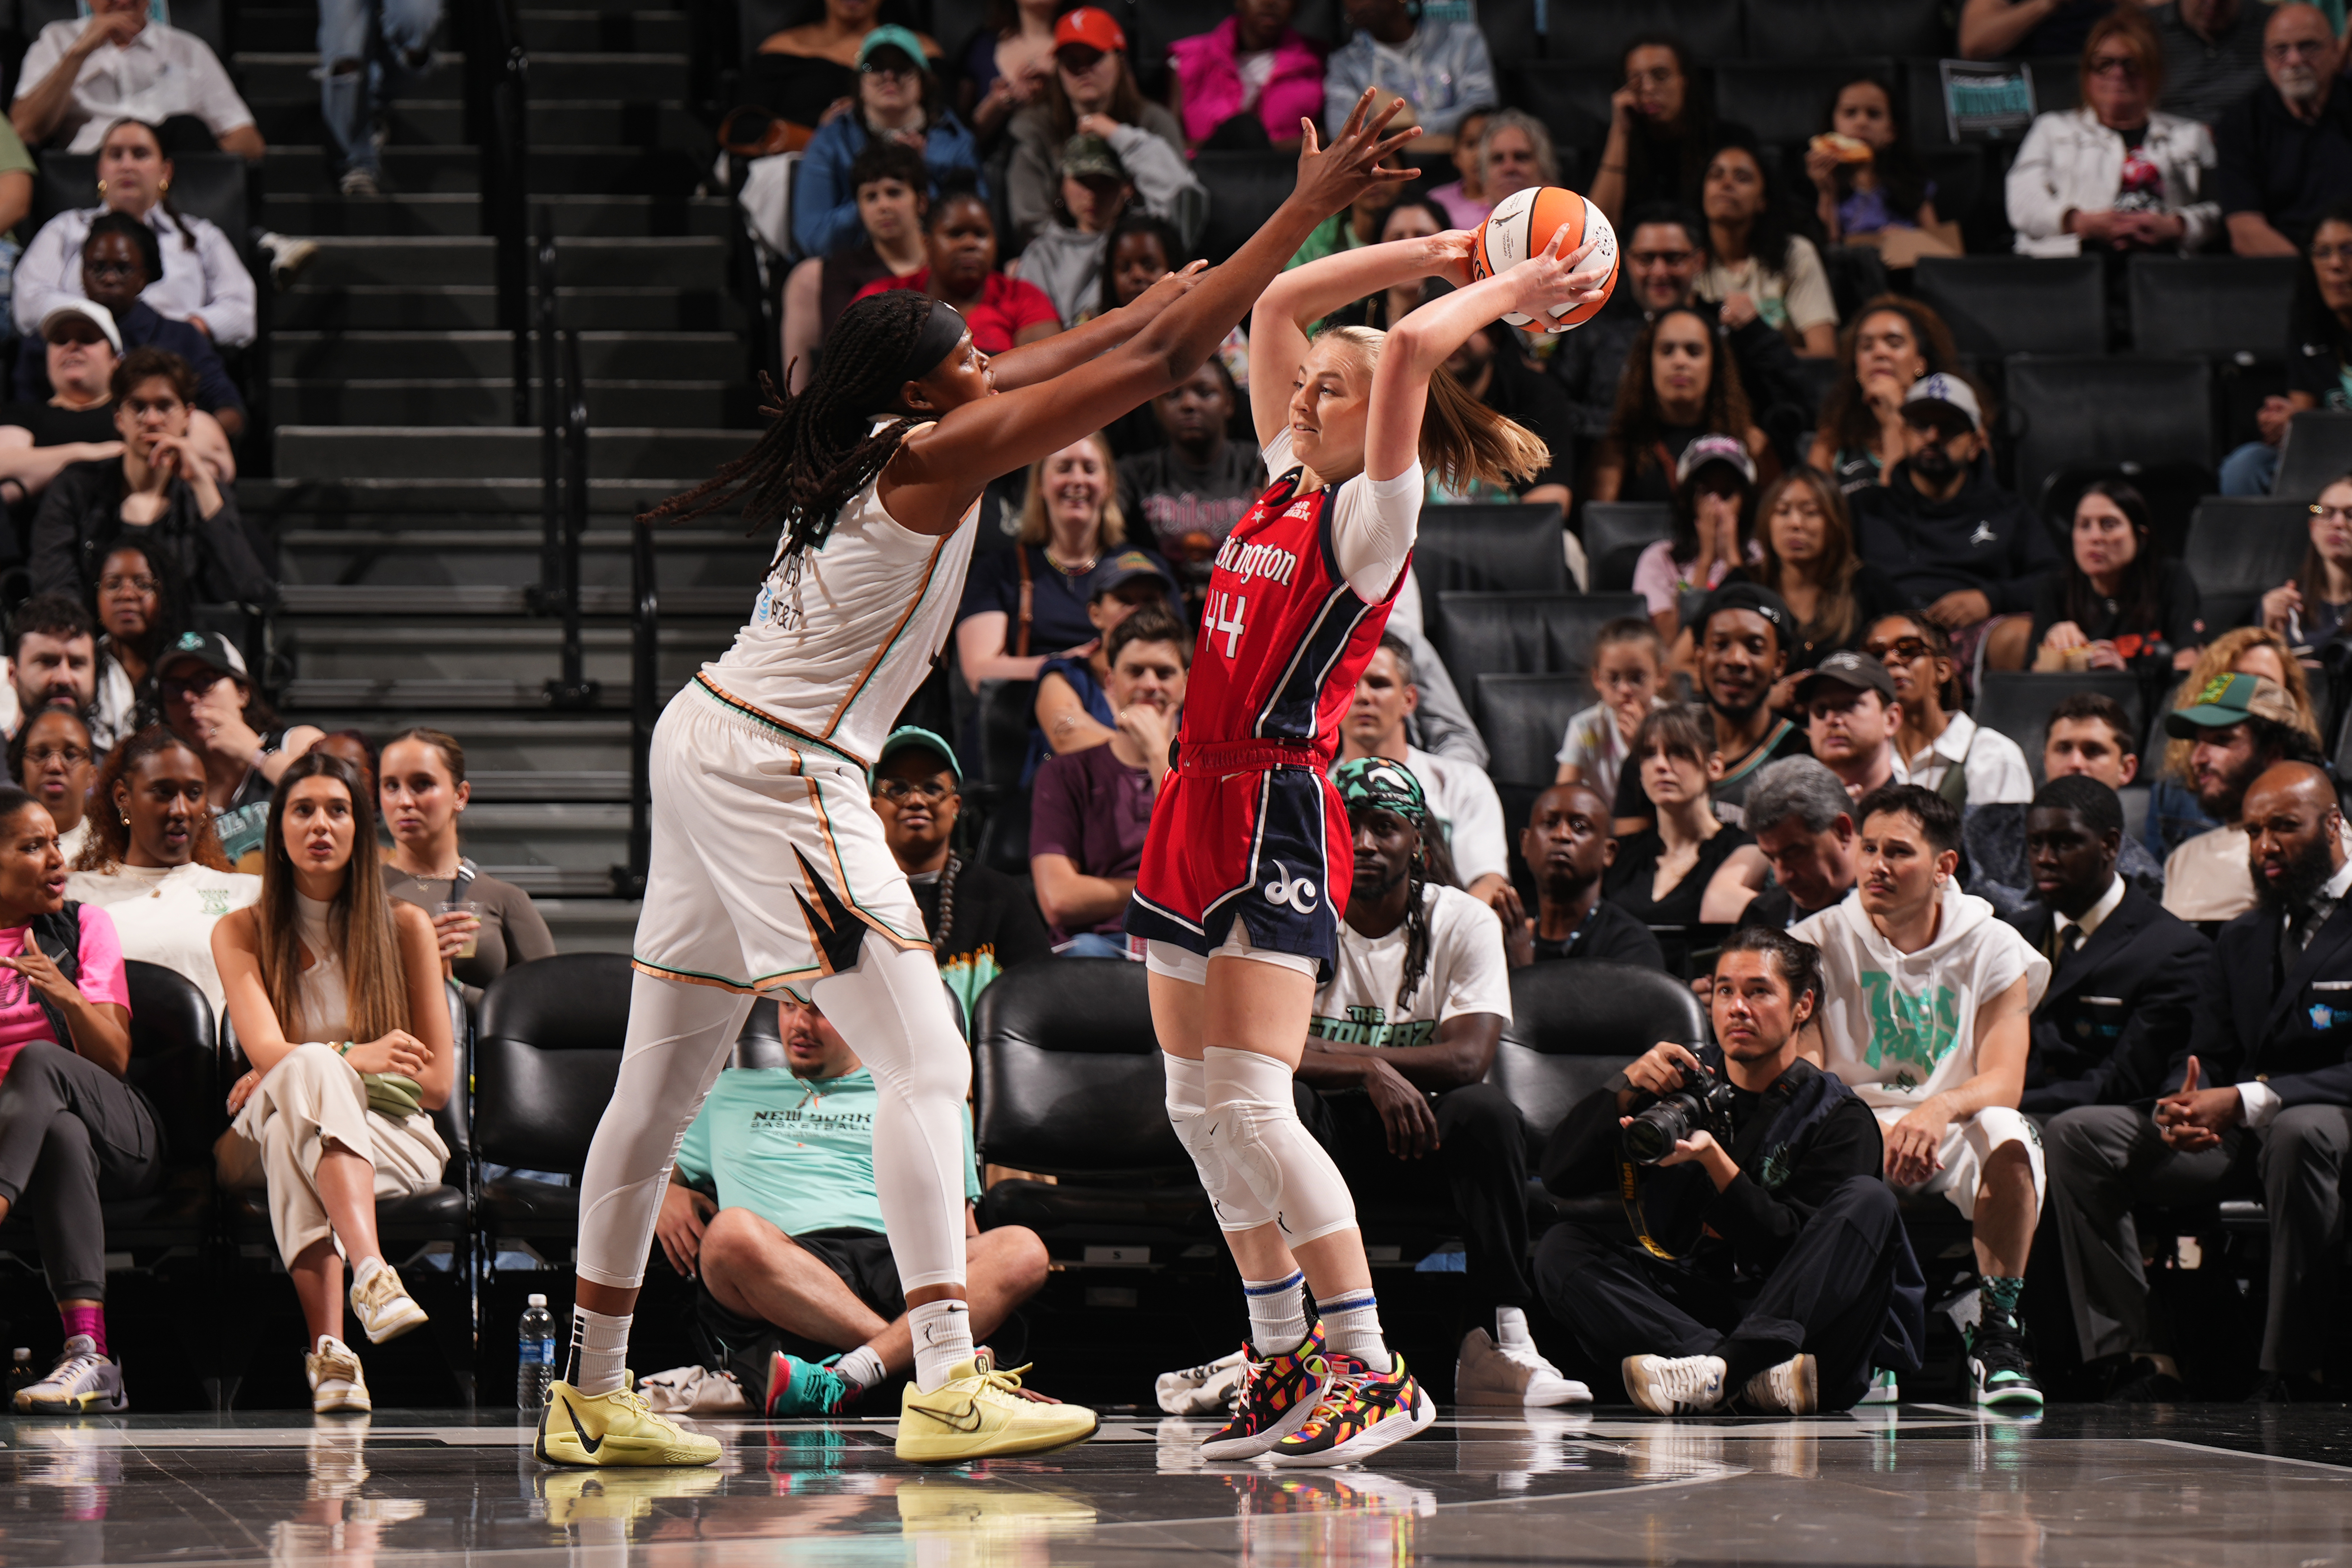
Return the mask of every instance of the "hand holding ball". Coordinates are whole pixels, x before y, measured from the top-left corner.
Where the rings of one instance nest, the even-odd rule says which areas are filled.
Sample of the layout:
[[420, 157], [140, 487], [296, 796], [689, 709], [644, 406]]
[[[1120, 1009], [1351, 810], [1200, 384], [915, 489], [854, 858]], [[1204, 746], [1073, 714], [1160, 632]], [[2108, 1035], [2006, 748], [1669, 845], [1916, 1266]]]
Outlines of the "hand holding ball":
[[1518, 191], [1497, 204], [1477, 231], [1470, 263], [1474, 280], [1499, 274], [1542, 252], [1563, 227], [1568, 231], [1560, 250], [1565, 256], [1591, 240], [1594, 247], [1578, 270], [1587, 276], [1601, 270], [1600, 293], [1597, 299], [1563, 301], [1545, 310], [1542, 318], [1514, 312], [1503, 318], [1514, 326], [1532, 326], [1539, 331], [1559, 332], [1582, 324], [1602, 310], [1614, 288], [1620, 265], [1614, 231], [1599, 208], [1576, 193], [1560, 187], [1542, 186]]

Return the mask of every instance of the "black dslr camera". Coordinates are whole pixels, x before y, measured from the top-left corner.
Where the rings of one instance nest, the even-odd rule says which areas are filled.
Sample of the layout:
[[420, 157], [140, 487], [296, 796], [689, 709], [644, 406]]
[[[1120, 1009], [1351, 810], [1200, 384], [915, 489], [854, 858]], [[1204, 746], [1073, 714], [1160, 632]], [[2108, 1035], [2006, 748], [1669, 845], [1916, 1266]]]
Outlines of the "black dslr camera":
[[1634, 1116], [1622, 1132], [1622, 1146], [1627, 1158], [1637, 1164], [1653, 1165], [1673, 1153], [1677, 1142], [1704, 1129], [1727, 1149], [1732, 1140], [1731, 1113], [1734, 1091], [1728, 1083], [1702, 1066], [1685, 1066], [1683, 1086], [1661, 1097], [1656, 1103]]

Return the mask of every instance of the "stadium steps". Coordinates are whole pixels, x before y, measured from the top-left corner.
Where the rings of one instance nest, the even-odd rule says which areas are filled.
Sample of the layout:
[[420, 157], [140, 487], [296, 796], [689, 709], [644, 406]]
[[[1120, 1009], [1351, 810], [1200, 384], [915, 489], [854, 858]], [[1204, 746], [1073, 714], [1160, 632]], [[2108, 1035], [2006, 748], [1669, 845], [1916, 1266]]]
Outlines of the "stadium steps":
[[[451, 731], [467, 745], [476, 802], [466, 816], [469, 854], [535, 895], [565, 948], [626, 948], [635, 908], [612, 897], [611, 868], [625, 859], [629, 784], [631, 518], [744, 449], [754, 423], [746, 319], [728, 289], [732, 214], [723, 196], [699, 190], [712, 149], [708, 130], [688, 111], [689, 12], [655, 0], [584, 0], [520, 14], [528, 50], [530, 221], [556, 237], [558, 325], [579, 333], [591, 428], [582, 647], [595, 704], [559, 710], [547, 691], [562, 667], [562, 624], [530, 613], [541, 542], [541, 432], [515, 421], [512, 338], [498, 327], [494, 241], [481, 231], [479, 153], [465, 140], [463, 58], [447, 53], [389, 114], [383, 196], [349, 201], [337, 195], [317, 100], [314, 6], [281, 3], [241, 9], [233, 68], [272, 150], [262, 174], [272, 226], [320, 238], [321, 250], [277, 305], [269, 372], [277, 417], [274, 477], [239, 481], [239, 506], [276, 531], [285, 599], [276, 649], [289, 717], [382, 736], [420, 723]], [[658, 535], [665, 608], [656, 697], [665, 697], [729, 643], [767, 560], [767, 546], [717, 521]], [[533, 421], [544, 395], [534, 342], [528, 393]]]

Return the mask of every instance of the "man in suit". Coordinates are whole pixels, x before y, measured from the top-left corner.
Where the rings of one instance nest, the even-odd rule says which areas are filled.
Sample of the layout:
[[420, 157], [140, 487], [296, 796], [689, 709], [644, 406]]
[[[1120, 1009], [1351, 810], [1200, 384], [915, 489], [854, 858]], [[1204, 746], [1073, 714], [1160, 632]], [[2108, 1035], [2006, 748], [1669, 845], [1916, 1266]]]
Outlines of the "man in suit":
[[2118, 873], [2125, 837], [2123, 810], [2115, 791], [2095, 777], [2078, 774], [2054, 777], [2036, 794], [2027, 812], [2025, 844], [2034, 901], [2005, 918], [2053, 963], [2052, 980], [2032, 1018], [2032, 1044], [2021, 1110], [2042, 1118], [2080, 1106], [2125, 1104], [2154, 1096], [2164, 1070], [2186, 1038], [2190, 1011], [2211, 945]]
[[2145, 1201], [2171, 1205], [2211, 1195], [2252, 1144], [2270, 1223], [2269, 1292], [2257, 1399], [2312, 1398], [2336, 1324], [2332, 1274], [2341, 1250], [2341, 1190], [2352, 1148], [2352, 877], [2334, 785], [2317, 766], [2281, 762], [2263, 771], [2246, 792], [2242, 810], [2258, 906], [2224, 925], [2199, 986], [2186, 1050], [2151, 1118], [2131, 1106], [2084, 1106], [2060, 1115], [2049, 1126], [2051, 1186], [2084, 1359], [2127, 1358], [2138, 1374], [2126, 1396], [2165, 1398], [2178, 1372], [2153, 1336], [2132, 1205]]

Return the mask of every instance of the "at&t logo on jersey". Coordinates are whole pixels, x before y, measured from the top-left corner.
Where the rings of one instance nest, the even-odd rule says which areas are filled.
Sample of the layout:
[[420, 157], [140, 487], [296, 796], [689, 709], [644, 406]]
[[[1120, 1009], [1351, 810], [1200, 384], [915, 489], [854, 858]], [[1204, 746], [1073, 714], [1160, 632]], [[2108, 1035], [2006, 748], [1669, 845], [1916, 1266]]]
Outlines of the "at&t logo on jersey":
[[1313, 914], [1319, 896], [1316, 883], [1309, 878], [1289, 876], [1284, 864], [1277, 860], [1275, 864], [1276, 877], [1263, 888], [1264, 896], [1271, 903], [1288, 908], [1302, 915]]
[[1234, 576], [1240, 585], [1263, 577], [1286, 586], [1291, 584], [1299, 562], [1295, 552], [1270, 545], [1244, 542], [1230, 537], [1216, 554], [1215, 567]]

